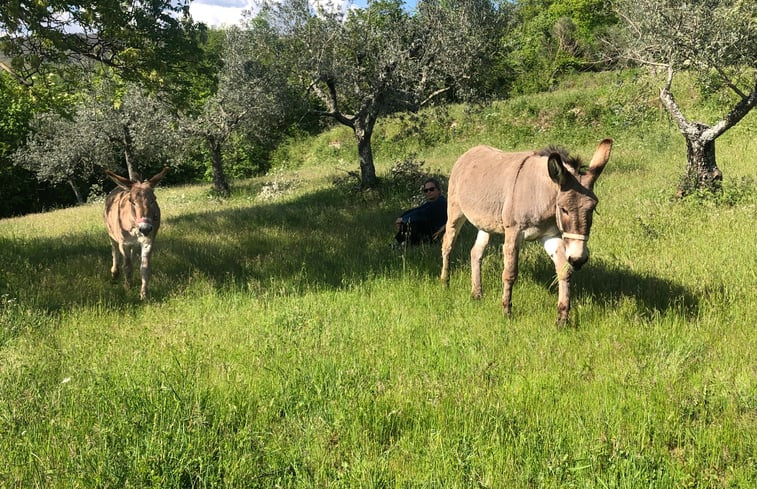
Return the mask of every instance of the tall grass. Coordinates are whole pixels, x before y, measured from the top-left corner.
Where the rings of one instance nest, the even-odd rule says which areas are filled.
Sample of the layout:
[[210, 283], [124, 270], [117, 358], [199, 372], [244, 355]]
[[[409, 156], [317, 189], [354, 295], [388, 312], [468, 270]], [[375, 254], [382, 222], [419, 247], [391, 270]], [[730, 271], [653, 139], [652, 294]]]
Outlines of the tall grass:
[[[369, 193], [355, 193], [340, 179], [353, 163], [351, 148], [330, 145], [344, 135], [341, 129], [290, 146], [288, 166], [267, 177], [237, 183], [231, 199], [216, 200], [202, 187], [159, 188], [157, 194], [165, 216], [154, 254], [150, 302], [140, 303], [137, 288], [127, 291], [109, 279], [109, 247], [99, 204], [0, 221], [0, 488], [23, 487], [755, 487], [757, 401], [754, 320], [757, 314], [754, 236], [755, 197], [753, 176], [756, 118], [752, 114], [718, 143], [718, 159], [725, 175], [725, 198], [671, 200], [684, 157], [679, 136], [630, 80], [581, 78], [558, 92], [427, 116], [428, 141], [404, 135], [406, 121], [386, 120], [376, 150], [383, 186]], [[475, 234], [468, 226], [454, 251], [450, 288], [439, 286], [439, 246], [390, 250], [391, 222], [410, 196], [397, 193], [388, 171], [395, 162], [415, 153], [431, 171], [446, 173], [466, 145], [482, 142], [517, 149], [560, 143], [587, 157], [603, 136], [616, 139], [612, 157], [596, 188], [600, 203], [591, 240], [592, 259], [573, 279], [573, 329], [555, 329], [556, 301], [551, 263], [539, 246], [525, 246], [514, 294], [514, 318], [507, 320], [500, 313], [501, 238], [494, 238], [483, 266], [484, 299], [469, 299], [468, 251]]]

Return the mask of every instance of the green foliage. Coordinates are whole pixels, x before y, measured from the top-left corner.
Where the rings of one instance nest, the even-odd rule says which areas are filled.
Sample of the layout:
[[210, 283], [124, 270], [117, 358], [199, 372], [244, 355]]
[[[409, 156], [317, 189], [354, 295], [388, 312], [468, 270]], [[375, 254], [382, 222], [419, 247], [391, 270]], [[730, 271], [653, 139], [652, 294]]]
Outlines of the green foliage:
[[517, 74], [517, 79], [512, 86], [515, 93], [533, 93], [552, 88], [563, 74], [575, 71], [597, 70], [607, 66], [607, 60], [603, 60], [601, 41], [607, 30], [617, 23], [617, 18], [608, 0], [525, 0], [516, 2], [519, 19], [516, 32], [507, 37], [506, 41], [511, 48], [509, 63]]
[[63, 0], [52, 2], [41, 2], [33, 0], [7, 0], [0, 11], [0, 49], [11, 58], [11, 68], [17, 78], [31, 84], [38, 73], [53, 70], [71, 71], [73, 65], [61, 62], [73, 59], [90, 59], [114, 68], [126, 79], [141, 82], [156, 88], [173, 87], [168, 92], [183, 98], [187, 73], [207, 74], [199, 45], [206, 35], [205, 25], [192, 23], [188, 17], [189, 1], [149, 0], [124, 5], [119, 2], [94, 2], [86, 0]]
[[14, 165], [12, 157], [13, 153], [24, 144], [28, 134], [30, 121], [38, 111], [61, 110], [73, 98], [65, 93], [65, 89], [55, 77], [49, 77], [44, 84], [39, 84], [32, 90], [19, 84], [3, 71], [0, 75], [0, 197], [0, 217], [5, 217], [44, 210], [67, 205], [76, 202], [68, 187], [38, 183], [34, 174], [26, 169]]
[[[68, 182], [78, 193], [78, 200], [83, 201], [83, 196], [89, 193], [88, 183], [101, 177], [104, 168], [116, 169], [123, 174], [123, 168], [127, 168], [127, 175], [151, 175], [168, 162], [178, 158], [179, 139], [176, 131], [175, 122], [164, 105], [153, 97], [145, 95], [139, 88], [132, 85], [123, 85], [107, 80], [92, 88], [84, 100], [74, 106], [70, 115], [51, 112], [37, 114], [32, 124], [32, 134], [25, 145], [14, 154], [14, 162], [35, 173], [39, 180], [55, 183]], [[84, 192], [78, 189], [79, 184], [86, 185]]]
[[748, 206], [757, 204], [757, 186], [754, 179], [750, 176], [746, 176], [731, 181], [727, 181], [716, 193], [705, 189], [692, 188], [685, 192], [683, 200], [706, 208], [721, 207]]

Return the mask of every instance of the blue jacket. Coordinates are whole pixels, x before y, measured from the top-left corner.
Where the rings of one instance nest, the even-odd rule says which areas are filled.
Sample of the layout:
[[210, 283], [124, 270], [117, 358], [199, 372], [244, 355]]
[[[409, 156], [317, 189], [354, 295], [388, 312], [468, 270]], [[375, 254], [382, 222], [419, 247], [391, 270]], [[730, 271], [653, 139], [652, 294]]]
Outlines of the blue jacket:
[[441, 196], [433, 201], [427, 202], [419, 206], [409, 210], [402, 214], [401, 218], [405, 224], [422, 223], [426, 223], [430, 224], [432, 232], [438, 231], [441, 227], [445, 225], [447, 220], [447, 199], [443, 196]]

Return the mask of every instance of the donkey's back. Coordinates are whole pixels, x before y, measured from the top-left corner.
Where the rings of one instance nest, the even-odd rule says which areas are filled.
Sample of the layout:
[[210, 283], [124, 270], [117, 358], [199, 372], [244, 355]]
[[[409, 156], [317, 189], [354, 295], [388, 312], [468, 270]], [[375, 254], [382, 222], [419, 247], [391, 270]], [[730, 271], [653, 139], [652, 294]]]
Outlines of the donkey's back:
[[453, 213], [448, 219], [454, 221], [455, 217], [463, 216], [479, 229], [491, 233], [504, 234], [506, 229], [515, 223], [524, 219], [531, 222], [549, 220], [549, 209], [554, 206], [554, 197], [556, 191], [546, 172], [547, 158], [533, 151], [519, 152], [507, 152], [488, 146], [482, 145], [470, 149], [459, 158], [453, 168], [449, 179], [448, 204]]

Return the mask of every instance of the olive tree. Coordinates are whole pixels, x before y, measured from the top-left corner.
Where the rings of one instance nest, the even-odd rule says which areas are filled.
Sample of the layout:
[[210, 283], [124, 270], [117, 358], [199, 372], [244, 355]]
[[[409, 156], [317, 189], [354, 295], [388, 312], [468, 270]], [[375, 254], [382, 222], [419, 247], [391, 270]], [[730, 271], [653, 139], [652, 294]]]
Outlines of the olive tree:
[[55, 183], [67, 182], [72, 188], [79, 203], [85, 202], [84, 195], [79, 188], [79, 183], [87, 181], [105, 168], [117, 169], [125, 167], [130, 179], [138, 180], [142, 171], [149, 172], [168, 162], [178, 154], [181, 142], [175, 129], [177, 123], [164, 103], [154, 97], [148, 96], [135, 86], [130, 85], [122, 89], [115, 90], [110, 86], [92, 94], [74, 108], [71, 114], [63, 114], [54, 112], [37, 114], [32, 122], [32, 131], [26, 145], [18, 150], [13, 156], [15, 163], [35, 173], [40, 181]]
[[[757, 103], [757, 2], [736, 0], [701, 0], [696, 2], [679, 0], [617, 0], [616, 10], [625, 27], [625, 55], [633, 61], [662, 69], [667, 76], [660, 90], [660, 99], [686, 141], [687, 151], [686, 171], [679, 190], [679, 196], [698, 189], [719, 190], [722, 180], [722, 173], [716, 163], [715, 140], [744, 117]], [[711, 124], [687, 118], [673, 93], [673, 81], [676, 74], [687, 69], [710, 79], [714, 78], [733, 95], [729, 106], [723, 106], [724, 116]]]
[[282, 66], [274, 62], [278, 41], [263, 24], [244, 30], [235, 27], [227, 29], [222, 54], [222, 67], [218, 75], [218, 87], [216, 93], [209, 97], [196, 115], [184, 117], [183, 128], [192, 136], [201, 140], [209, 150], [214, 190], [221, 195], [228, 196], [230, 189], [224, 168], [224, 147], [235, 133], [250, 141], [264, 144], [280, 126], [288, 113], [287, 108], [293, 99], [289, 92]]
[[285, 41], [286, 51], [282, 53], [282, 60], [290, 63], [290, 70], [302, 89], [316, 100], [318, 113], [352, 129], [356, 141], [362, 187], [371, 187], [377, 180], [371, 144], [375, 124], [380, 117], [396, 111], [415, 111], [442, 96], [455, 94], [460, 96], [475, 85], [475, 74], [486, 68], [494, 36], [490, 35], [490, 27], [499, 13], [488, 0], [463, 0], [451, 1], [421, 0], [414, 15], [406, 11], [401, 0], [369, 0], [366, 9], [349, 9], [346, 15], [341, 11], [312, 6], [307, 0], [286, 0], [272, 3], [263, 9], [257, 21], [267, 22]]

